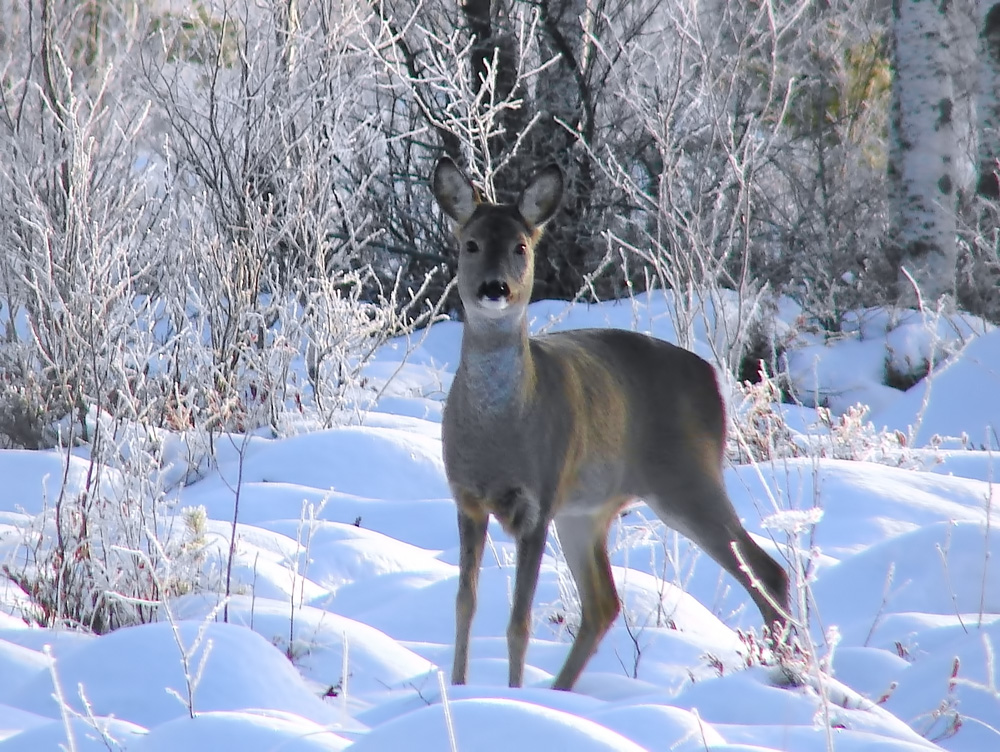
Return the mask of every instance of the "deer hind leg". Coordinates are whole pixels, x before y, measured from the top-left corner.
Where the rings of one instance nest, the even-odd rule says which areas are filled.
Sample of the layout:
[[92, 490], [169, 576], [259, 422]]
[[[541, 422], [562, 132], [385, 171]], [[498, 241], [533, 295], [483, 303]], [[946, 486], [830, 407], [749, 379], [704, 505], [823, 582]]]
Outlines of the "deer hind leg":
[[784, 624], [789, 613], [788, 588], [788, 578], [783, 568], [755, 542], [737, 521], [737, 527], [707, 536], [692, 531], [687, 535], [741, 584], [751, 597], [762, 616], [765, 626], [773, 627], [775, 623]]
[[575, 683], [600, 642], [618, 615], [620, 606], [606, 549], [607, 523], [595, 517], [586, 515], [568, 515], [556, 518], [555, 523], [561, 547], [577, 587], [581, 605], [581, 622], [568, 656], [553, 684], [553, 689], [570, 690]]
[[478, 578], [484, 549], [489, 516], [482, 514], [470, 514], [460, 508], [458, 514], [458, 524], [460, 543], [460, 564], [459, 583], [456, 601], [456, 635], [452, 677], [452, 684], [466, 684], [467, 674], [471, 625], [476, 611]]
[[[755, 542], [745, 530], [741, 527], [736, 533], [729, 547], [729, 551], [735, 561], [741, 576], [734, 575], [748, 591], [761, 613], [766, 627], [773, 628], [775, 624], [784, 625], [790, 616], [788, 576], [783, 568]], [[744, 571], [744, 566], [750, 570], [750, 575]]]
[[683, 506], [678, 507], [665, 503], [661, 497], [649, 499], [650, 505], [664, 522], [689, 538], [739, 582], [749, 594], [760, 611], [766, 625], [770, 627], [776, 622], [784, 624], [789, 613], [788, 577], [783, 568], [755, 542], [742, 526], [720, 480], [716, 483], [707, 484], [693, 493], [691, 488], [685, 490]]

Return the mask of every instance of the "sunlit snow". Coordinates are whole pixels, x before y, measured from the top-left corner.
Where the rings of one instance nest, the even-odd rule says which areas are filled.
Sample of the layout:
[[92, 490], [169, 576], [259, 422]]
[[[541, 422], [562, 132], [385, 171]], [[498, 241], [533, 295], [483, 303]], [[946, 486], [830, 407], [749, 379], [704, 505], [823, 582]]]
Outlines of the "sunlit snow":
[[[481, 577], [468, 687], [444, 686], [451, 665], [458, 552], [455, 512], [444, 476], [439, 435], [441, 408], [457, 362], [462, 327], [451, 321], [382, 348], [367, 370], [371, 384], [388, 385], [360, 423], [279, 438], [222, 437], [216, 466], [199, 469], [199, 480], [169, 489], [176, 509], [203, 506], [206, 518], [201, 585], [173, 601], [156, 622], [94, 636], [27, 625], [28, 598], [11, 580], [0, 576], [0, 752], [12, 750], [379, 750], [594, 750], [845, 750], [1000, 750], [1000, 691], [997, 681], [1000, 634], [1000, 493], [994, 485], [1000, 416], [1000, 333], [972, 318], [900, 315], [872, 309], [847, 316], [839, 340], [796, 331], [783, 355], [800, 406], [783, 406], [796, 452], [765, 462], [727, 466], [726, 483], [740, 516], [760, 544], [787, 563], [791, 529], [809, 581], [801, 584], [802, 643], [812, 642], [816, 660], [793, 682], [771, 659], [754, 659], [759, 616], [748, 597], [711, 560], [661, 525], [641, 503], [631, 508], [613, 525], [608, 545], [624, 609], [571, 694], [547, 689], [569, 650], [576, 600], [557, 547], [551, 541], [539, 581], [524, 689], [506, 688], [506, 623], [513, 584], [513, 544], [494, 523]], [[17, 571], [20, 533], [61, 495], [77, 495], [86, 483], [87, 461], [60, 452], [0, 452], [0, 562]], [[632, 328], [677, 341], [666, 301], [639, 296], [628, 302], [581, 307], [545, 301], [530, 308], [535, 330], [608, 325]], [[858, 402], [871, 406], [867, 436], [830, 428]], [[901, 371], [931, 368], [930, 376], [904, 392], [883, 385], [887, 367]], [[705, 321], [693, 329], [692, 347], [708, 358], [718, 333]], [[236, 538], [229, 603], [218, 594], [236, 515]], [[120, 478], [112, 470], [100, 490], [113, 503]], [[777, 330], [792, 331], [796, 310], [785, 305]], [[740, 397], [727, 386], [731, 415], [741, 410]], [[182, 479], [189, 468], [177, 466], [169, 477]]]

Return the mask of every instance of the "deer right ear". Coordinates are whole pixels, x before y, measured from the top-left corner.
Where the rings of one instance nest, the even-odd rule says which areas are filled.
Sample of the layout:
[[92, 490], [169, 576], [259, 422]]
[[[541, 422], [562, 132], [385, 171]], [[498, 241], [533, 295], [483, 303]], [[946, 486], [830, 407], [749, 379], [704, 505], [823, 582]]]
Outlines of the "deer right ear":
[[432, 182], [432, 191], [435, 198], [442, 211], [459, 225], [464, 225], [472, 216], [479, 202], [478, 193], [472, 183], [450, 158], [446, 156], [438, 160], [434, 172]]

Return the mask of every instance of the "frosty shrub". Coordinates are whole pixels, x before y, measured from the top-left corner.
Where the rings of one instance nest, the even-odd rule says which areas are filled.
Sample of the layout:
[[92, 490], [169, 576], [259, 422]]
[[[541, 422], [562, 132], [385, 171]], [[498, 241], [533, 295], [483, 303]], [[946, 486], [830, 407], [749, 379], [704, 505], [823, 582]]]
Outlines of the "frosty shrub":
[[[368, 201], [373, 162], [386, 143], [372, 127], [364, 87], [375, 87], [367, 55], [357, 50], [363, 16], [323, 5], [301, 9], [265, 10], [248, 3], [197, 6], [191, 17], [147, 10], [136, 4], [78, 9], [71, 3], [46, 2], [40, 7], [5, 6], [11, 32], [0, 38], [4, 93], [0, 137], [11, 156], [0, 168], [0, 310], [6, 329], [0, 345], [0, 442], [7, 446], [49, 448], [70, 435], [75, 443], [91, 443], [89, 412], [174, 430], [280, 430], [281, 415], [291, 408], [329, 426], [358, 395], [361, 368], [378, 343], [432, 317], [433, 306], [426, 306], [427, 279], [402, 278], [402, 268], [378, 252], [376, 210]], [[82, 30], [79, 16], [93, 13], [93, 26]]]
[[[28, 622], [50, 627], [67, 626], [102, 633], [121, 627], [158, 619], [161, 600], [206, 586], [207, 573], [203, 571], [206, 523], [204, 509], [189, 509], [180, 514], [165, 501], [164, 474], [153, 448], [154, 440], [135, 427], [116, 436], [97, 427], [83, 485], [64, 484], [56, 498], [47, 500], [46, 507], [23, 531], [21, 542], [3, 566], [3, 573], [23, 591], [27, 602], [20, 615]], [[65, 457], [68, 476], [70, 462], [83, 463], [68, 452]]]
[[320, 3], [303, 10], [309, 19], [247, 3], [196, 5], [191, 16], [165, 14], [135, 2], [78, 4], [48, 0], [40, 4], [0, 3], [0, 144], [6, 156], [0, 168], [0, 405], [0, 446], [59, 450], [68, 463], [88, 462], [83, 486], [66, 486], [26, 530], [15, 555], [1, 564], [28, 599], [28, 619], [46, 624], [72, 624], [100, 632], [153, 618], [162, 599], [205, 586], [198, 515], [177, 516], [165, 496], [175, 485], [196, 479], [214, 460], [216, 440], [224, 431], [285, 433], [345, 421], [372, 397], [361, 372], [378, 344], [434, 317], [425, 279], [401, 278], [402, 267], [378, 248], [377, 208], [368, 195], [373, 169], [385, 170], [383, 137], [370, 126], [371, 65], [356, 36], [364, 18]]
[[738, 463], [768, 462], [793, 457], [805, 457], [861, 461], [920, 470], [937, 461], [936, 451], [912, 449], [906, 435], [898, 431], [878, 431], [868, 418], [869, 408], [864, 405], [855, 405], [838, 416], [825, 407], [813, 408], [815, 416], [807, 432], [790, 426], [786, 410], [800, 407], [783, 404], [778, 379], [764, 377], [757, 383], [743, 383], [737, 387], [738, 402], [734, 403], [728, 452]]

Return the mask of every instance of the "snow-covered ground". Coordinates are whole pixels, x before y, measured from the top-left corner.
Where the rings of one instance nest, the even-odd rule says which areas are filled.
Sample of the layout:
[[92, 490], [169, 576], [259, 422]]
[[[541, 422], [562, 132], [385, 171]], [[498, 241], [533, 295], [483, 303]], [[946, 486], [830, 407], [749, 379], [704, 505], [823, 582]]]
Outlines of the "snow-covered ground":
[[[795, 393], [805, 406], [776, 405], [795, 451], [725, 471], [729, 492], [749, 531], [783, 562], [798, 556], [808, 569], [808, 625], [799, 637], [814, 644], [814, 661], [802, 665], [794, 683], [744, 632], [760, 624], [749, 598], [711, 562], [637, 504], [612, 527], [609, 544], [624, 610], [572, 693], [547, 689], [569, 648], [574, 599], [558, 549], [551, 544], [539, 581], [524, 689], [508, 690], [505, 631], [512, 586], [512, 543], [494, 526], [481, 578], [468, 687], [443, 686], [451, 663], [458, 553], [455, 514], [443, 473], [439, 432], [441, 409], [457, 360], [461, 327], [451, 322], [383, 348], [368, 369], [370, 386], [396, 376], [359, 424], [272, 440], [259, 436], [216, 439], [217, 464], [174, 492], [176, 509], [201, 505], [207, 511], [205, 572], [223, 571], [236, 502], [239, 523], [227, 624], [212, 590], [193, 591], [171, 602], [169, 618], [99, 636], [27, 626], [20, 616], [26, 598], [9, 580], [0, 579], [0, 752], [51, 750], [435, 750], [845, 750], [1000, 750], [1000, 692], [995, 645], [1000, 642], [1000, 538], [994, 507], [1000, 499], [992, 484], [1000, 423], [1000, 333], [973, 319], [855, 312], [836, 341], [803, 331], [789, 305], [778, 321]], [[56, 452], [0, 452], [0, 557], [16, 569], [19, 534], [67, 484], [70, 492], [86, 483], [86, 462]], [[638, 299], [589, 307], [543, 302], [531, 308], [535, 329], [614, 325], [677, 339], [663, 299]], [[900, 373], [934, 362], [934, 373], [904, 393], [882, 385], [887, 362]], [[711, 356], [710, 328], [694, 326], [694, 349]], [[856, 420], [855, 402], [869, 403], [877, 432]], [[117, 484], [108, 481], [101, 489], [113, 500]], [[735, 395], [730, 412], [749, 409]]]

